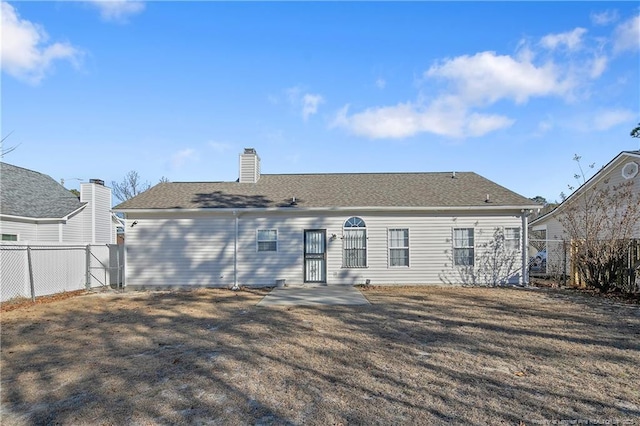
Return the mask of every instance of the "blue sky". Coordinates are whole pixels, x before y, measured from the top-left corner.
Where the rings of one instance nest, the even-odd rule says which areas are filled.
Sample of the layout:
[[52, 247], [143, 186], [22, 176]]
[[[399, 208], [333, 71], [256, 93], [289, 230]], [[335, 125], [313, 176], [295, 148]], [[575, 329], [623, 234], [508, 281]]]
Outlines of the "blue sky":
[[411, 171], [474, 171], [529, 198], [540, 194], [552, 202], [575, 181], [574, 153], [582, 156], [584, 164], [604, 165], [622, 150], [640, 149], [639, 140], [630, 138], [629, 132], [640, 120], [640, 9], [637, 2], [355, 2], [247, 3], [203, 2], [52, 1], [48, 2], [2, 2], [2, 137], [9, 135], [4, 148], [18, 145], [3, 161], [48, 174], [71, 189], [91, 178], [119, 182], [130, 169], [154, 185], [163, 175], [172, 181], [228, 181], [237, 179], [238, 156], [246, 146], [257, 148], [264, 173], [394, 172]]

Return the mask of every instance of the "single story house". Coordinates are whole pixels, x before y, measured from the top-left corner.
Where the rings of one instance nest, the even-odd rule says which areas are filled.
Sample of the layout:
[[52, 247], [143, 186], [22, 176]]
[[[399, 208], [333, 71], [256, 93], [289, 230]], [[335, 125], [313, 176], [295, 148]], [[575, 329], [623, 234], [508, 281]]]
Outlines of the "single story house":
[[162, 183], [113, 208], [125, 216], [125, 275], [127, 288], [140, 289], [194, 287], [273, 286], [285, 280], [287, 285], [316, 284], [327, 285], [354, 284], [480, 284], [523, 283], [527, 281], [527, 217], [540, 205], [476, 174], [468, 172], [408, 173], [260, 174], [260, 156], [250, 147], [240, 155], [239, 179], [234, 182], [184, 182]]
[[[624, 151], [620, 153], [571, 194], [553, 210], [531, 221], [529, 227], [531, 231], [544, 240], [545, 246], [545, 256], [548, 257], [546, 264], [546, 272], [557, 274], [567, 274], [571, 271], [570, 256], [570, 238], [563, 226], [560, 219], [568, 207], [577, 203], [584, 199], [585, 194], [593, 193], [595, 189], [615, 188], [623, 184], [632, 184], [630, 189], [634, 194], [640, 194], [640, 151]], [[640, 221], [630, 237], [640, 239]], [[585, 213], [586, 211], [575, 213], [579, 215]], [[635, 202], [639, 202], [636, 195]]]
[[79, 198], [49, 176], [38, 172], [2, 162], [0, 166], [0, 231], [2, 235], [2, 241], [15, 241], [23, 243], [67, 243], [90, 244], [111, 244], [115, 242], [117, 221], [111, 211], [112, 202], [111, 189], [104, 186], [102, 181], [94, 179], [87, 183], [81, 183]]

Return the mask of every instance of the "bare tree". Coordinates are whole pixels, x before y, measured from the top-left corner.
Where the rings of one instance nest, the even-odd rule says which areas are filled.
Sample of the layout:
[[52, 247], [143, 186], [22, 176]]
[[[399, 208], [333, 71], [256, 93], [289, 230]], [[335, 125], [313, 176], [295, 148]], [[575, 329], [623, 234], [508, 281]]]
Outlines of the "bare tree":
[[[558, 214], [558, 219], [563, 226], [572, 246], [572, 261], [578, 272], [580, 278], [586, 285], [605, 292], [622, 282], [627, 254], [634, 229], [640, 222], [640, 196], [634, 189], [634, 178], [615, 185], [605, 179], [589, 188], [579, 189], [573, 196], [566, 199], [564, 209]], [[580, 161], [581, 157], [576, 155], [574, 159], [579, 165], [580, 173], [574, 176], [584, 184], [586, 180]]]
[[6, 148], [4, 148], [4, 143], [7, 138], [14, 132], [12, 130], [10, 133], [3, 137], [0, 141], [0, 158], [2, 158], [6, 155], [14, 151], [19, 145], [20, 144], [16, 145]]
[[137, 172], [132, 170], [126, 174], [122, 182], [118, 183], [112, 180], [113, 193], [118, 200], [122, 202], [126, 201], [147, 190], [151, 187], [150, 183], [148, 181], [142, 182]]

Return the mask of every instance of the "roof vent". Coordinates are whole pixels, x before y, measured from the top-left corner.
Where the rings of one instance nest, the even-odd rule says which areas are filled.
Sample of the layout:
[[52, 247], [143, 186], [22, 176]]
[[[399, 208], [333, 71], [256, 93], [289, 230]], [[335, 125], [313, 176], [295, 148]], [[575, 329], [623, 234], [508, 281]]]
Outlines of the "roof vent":
[[90, 179], [89, 181], [90, 183], [102, 186], [104, 186], [104, 181], [100, 179]]
[[457, 172], [453, 171], [451, 177], [451, 178], [455, 179], [456, 177], [456, 173]]
[[486, 194], [485, 203], [491, 203], [490, 196], [490, 194]]
[[639, 168], [638, 163], [632, 161], [627, 163], [623, 166], [621, 173], [623, 178], [628, 180], [633, 178], [638, 174]]
[[296, 198], [297, 197], [293, 196], [291, 201], [290, 204], [292, 206], [298, 205], [297, 204]]

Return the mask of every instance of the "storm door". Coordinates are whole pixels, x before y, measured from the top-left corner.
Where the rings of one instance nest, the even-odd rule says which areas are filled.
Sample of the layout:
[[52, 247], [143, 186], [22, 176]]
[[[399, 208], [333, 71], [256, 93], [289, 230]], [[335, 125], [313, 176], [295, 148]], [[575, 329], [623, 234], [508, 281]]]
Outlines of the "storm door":
[[313, 230], [304, 230], [304, 283], [326, 283], [326, 230], [322, 229], [320, 230], [317, 229]]

